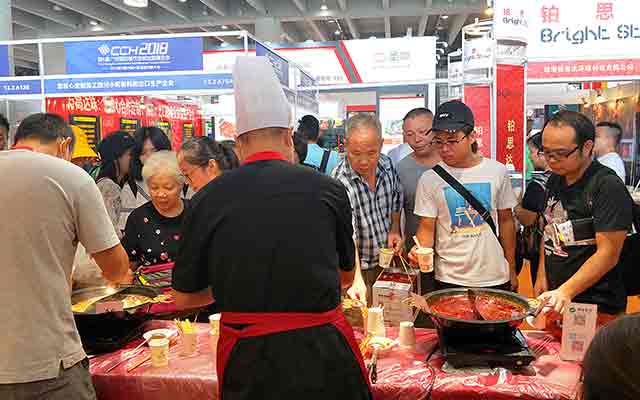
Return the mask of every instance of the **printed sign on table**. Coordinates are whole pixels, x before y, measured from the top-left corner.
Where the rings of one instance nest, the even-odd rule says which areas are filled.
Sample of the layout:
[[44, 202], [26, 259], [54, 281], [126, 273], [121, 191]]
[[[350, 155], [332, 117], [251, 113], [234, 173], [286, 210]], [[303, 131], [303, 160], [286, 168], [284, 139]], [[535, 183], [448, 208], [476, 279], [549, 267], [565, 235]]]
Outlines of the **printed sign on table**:
[[64, 43], [66, 55], [66, 74], [108, 73], [121, 72], [148, 72], [171, 71], [203, 71], [203, 38], [148, 38], [146, 39], [134, 39], [94, 41], [68, 42]]

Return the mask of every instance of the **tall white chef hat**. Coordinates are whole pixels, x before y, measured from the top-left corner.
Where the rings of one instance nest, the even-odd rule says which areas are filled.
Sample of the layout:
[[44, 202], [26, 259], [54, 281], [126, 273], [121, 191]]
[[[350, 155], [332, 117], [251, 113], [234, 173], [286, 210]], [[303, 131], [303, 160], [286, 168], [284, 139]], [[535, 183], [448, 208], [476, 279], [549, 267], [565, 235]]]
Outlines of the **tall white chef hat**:
[[259, 129], [272, 127], [285, 128], [291, 127], [291, 108], [281, 85], [268, 58], [261, 56], [239, 56], [236, 60], [233, 70], [233, 78], [235, 101], [235, 107], [237, 131], [237, 136]]

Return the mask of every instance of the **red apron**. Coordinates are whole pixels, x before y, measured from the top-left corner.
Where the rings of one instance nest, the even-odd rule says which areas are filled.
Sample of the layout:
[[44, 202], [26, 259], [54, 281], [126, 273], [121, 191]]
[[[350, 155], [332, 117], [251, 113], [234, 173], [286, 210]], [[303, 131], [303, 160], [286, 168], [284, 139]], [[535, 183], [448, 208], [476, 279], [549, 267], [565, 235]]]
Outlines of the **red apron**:
[[[224, 371], [232, 351], [237, 341], [242, 338], [255, 337], [330, 324], [334, 326], [344, 337], [349, 345], [359, 364], [367, 385], [369, 385], [369, 380], [362, 356], [351, 327], [346, 320], [339, 306], [338, 308], [322, 313], [243, 313], [223, 312], [220, 323], [220, 336], [217, 351], [217, 370], [219, 399], [222, 399], [222, 390], [224, 379]], [[239, 330], [227, 326], [226, 324], [244, 324], [251, 325]]]

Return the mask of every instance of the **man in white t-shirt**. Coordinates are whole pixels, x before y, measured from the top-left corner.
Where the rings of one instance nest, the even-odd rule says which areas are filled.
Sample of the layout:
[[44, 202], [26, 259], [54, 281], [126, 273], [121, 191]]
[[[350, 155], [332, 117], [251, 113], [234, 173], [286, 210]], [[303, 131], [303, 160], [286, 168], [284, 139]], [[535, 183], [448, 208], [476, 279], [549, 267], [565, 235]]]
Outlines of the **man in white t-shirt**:
[[[480, 214], [452, 187], [448, 184], [433, 170], [426, 171], [419, 181], [416, 196], [415, 214], [421, 217], [417, 234], [420, 243], [427, 247], [433, 247], [435, 252], [434, 265], [437, 290], [452, 287], [476, 287], [508, 289], [517, 290], [517, 278], [515, 270], [515, 227], [512, 210], [517, 203], [506, 167], [494, 160], [483, 158], [477, 151], [473, 114], [467, 106], [457, 100], [442, 104], [438, 109], [433, 122], [434, 143], [443, 161], [437, 164], [457, 180], [483, 205], [497, 225], [496, 234]], [[415, 261], [415, 246], [411, 252], [410, 258]], [[497, 231], [501, 237], [498, 241]]]
[[626, 172], [624, 162], [623, 160], [617, 151], [622, 135], [622, 129], [620, 125], [614, 122], [602, 121], [597, 124], [594, 148], [594, 153], [598, 162], [614, 170], [624, 183], [626, 179]]

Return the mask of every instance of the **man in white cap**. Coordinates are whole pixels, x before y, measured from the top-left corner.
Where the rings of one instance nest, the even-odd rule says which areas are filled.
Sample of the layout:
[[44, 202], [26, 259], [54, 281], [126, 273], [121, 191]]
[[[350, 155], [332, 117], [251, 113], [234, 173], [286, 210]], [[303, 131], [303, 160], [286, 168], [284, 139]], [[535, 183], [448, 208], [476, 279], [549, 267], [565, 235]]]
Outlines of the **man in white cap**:
[[219, 396], [222, 400], [299, 398], [312, 399], [371, 399], [363, 361], [351, 329], [340, 310], [340, 289], [351, 285], [354, 276], [355, 250], [350, 206], [345, 188], [337, 182], [313, 170], [291, 165], [293, 147], [290, 106], [268, 60], [263, 57], [239, 57], [234, 68], [237, 126], [237, 151], [243, 165], [212, 181], [195, 195], [185, 217], [183, 237], [173, 276], [176, 303], [183, 308], [195, 308], [215, 301], [222, 313], [217, 359]]

